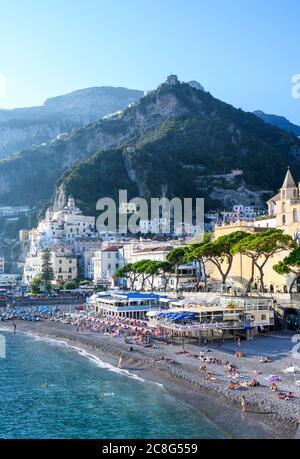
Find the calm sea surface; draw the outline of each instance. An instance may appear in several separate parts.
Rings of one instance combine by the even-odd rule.
[[[174,398],[160,385],[146,381],[130,372],[121,371],[83,351],[77,350],[62,343],[51,340],[41,339],[19,333],[1,332],[5,336],[7,354],[5,359],[0,359],[0,438],[145,438],[224,438],[224,433],[203,415],[184,402]],[[43,387],[44,382],[48,384],[48,388]]]

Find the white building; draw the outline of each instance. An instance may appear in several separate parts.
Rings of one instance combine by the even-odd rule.
[[[93,259],[93,273],[94,283],[105,280],[110,280],[116,271],[123,266],[124,260],[123,262],[122,249],[114,244],[113,246],[107,247],[95,252]]]
[[[120,293],[117,292],[113,293],[109,293],[106,295],[102,295],[95,299],[94,310],[101,318],[114,316],[141,320],[147,319],[146,314],[151,311],[160,311],[167,308],[170,300],[166,296],[150,293],[152,294],[142,293]]]
[[[69,197],[67,205],[62,210],[56,211],[47,210],[45,219],[41,220],[37,227],[33,230],[29,232],[30,248],[30,254],[37,254],[39,251],[57,244],[64,244],[71,245],[78,244],[80,240],[91,238],[97,236],[95,228],[95,217],[83,215],[81,210],[76,206],[73,198]]]
[[[2,257],[0,257],[0,274],[4,274],[5,263],[5,259]]]
[[[258,219],[257,219],[253,222],[253,226],[257,228],[276,228],[276,217],[270,217],[266,216],[266,217]]]
[[[95,229],[95,217],[83,215],[82,211],[76,206],[73,198],[69,197],[67,205],[62,209],[57,211],[47,210],[45,218],[39,222],[38,227],[30,231],[28,235],[29,243],[29,253],[26,259],[24,269],[24,279],[26,283],[30,283],[35,276],[41,272],[41,258],[43,250],[50,249],[53,254],[53,261],[56,281],[60,282],[74,279],[78,276],[85,279],[88,273],[90,261],[88,256],[84,257],[84,253],[89,253],[91,258],[95,251],[100,249],[102,241]],[[71,259],[70,266],[65,266],[64,258],[59,256],[62,252],[62,247],[67,255]],[[55,267],[56,258],[61,259],[60,266]]]
[[[238,204],[233,206],[232,211],[225,210],[221,212],[220,213],[220,220],[224,222],[229,221],[234,222],[239,220],[248,221],[254,221],[257,217],[262,216],[264,215],[264,211],[258,207],[256,206],[245,206],[241,204]]]

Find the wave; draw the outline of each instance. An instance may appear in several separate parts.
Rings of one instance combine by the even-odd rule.
[[[164,385],[159,383],[148,380],[147,381],[134,373],[130,372],[131,371],[125,369],[121,369],[103,361],[100,358],[81,348],[70,344],[65,341],[52,338],[48,337],[45,337],[28,332],[22,332],[23,334],[28,335],[34,339],[48,342],[55,345],[60,346],[66,347],[77,352],[80,355],[86,358],[91,362],[97,365],[99,368],[108,370],[118,374],[123,375],[135,380],[145,383],[145,382],[154,384],[164,389]]]
[[[14,333],[14,330],[12,328],[4,327],[0,327],[0,332],[5,332]]]

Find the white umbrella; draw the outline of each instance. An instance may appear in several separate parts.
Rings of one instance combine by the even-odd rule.
[[[288,373],[298,373],[296,372],[300,371],[298,367],[294,366],[291,366],[289,367],[284,370],[283,371],[283,372]]]

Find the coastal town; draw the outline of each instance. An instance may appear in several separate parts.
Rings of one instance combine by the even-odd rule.
[[[104,1],[28,0],[1,1],[0,32],[0,275],[0,456],[46,455],[93,457],[110,454],[137,457],[141,455],[224,455],[227,446],[231,456],[236,440],[300,440],[300,137],[299,0],[260,1],[150,0]]]
[[[95,217],[84,215],[71,195],[64,207],[56,211],[49,209],[34,230],[20,230],[20,239],[28,248],[22,279],[5,274],[5,260],[0,261],[2,291],[0,316],[3,325],[21,331],[61,338],[98,348],[117,359],[116,364],[122,371],[131,362],[171,375],[177,380],[195,384],[200,389],[221,395],[244,411],[254,411],[266,425],[275,425],[279,435],[288,436],[297,429],[300,412],[300,370],[298,366],[297,341],[300,317],[300,263],[299,240],[300,190],[288,168],[279,193],[267,202],[268,212],[255,218],[242,218],[241,209],[237,208],[231,219],[217,222],[212,231],[201,234],[142,234],[137,237],[130,237],[123,234],[99,233],[95,225]],[[262,413],[270,409],[268,417]]]

